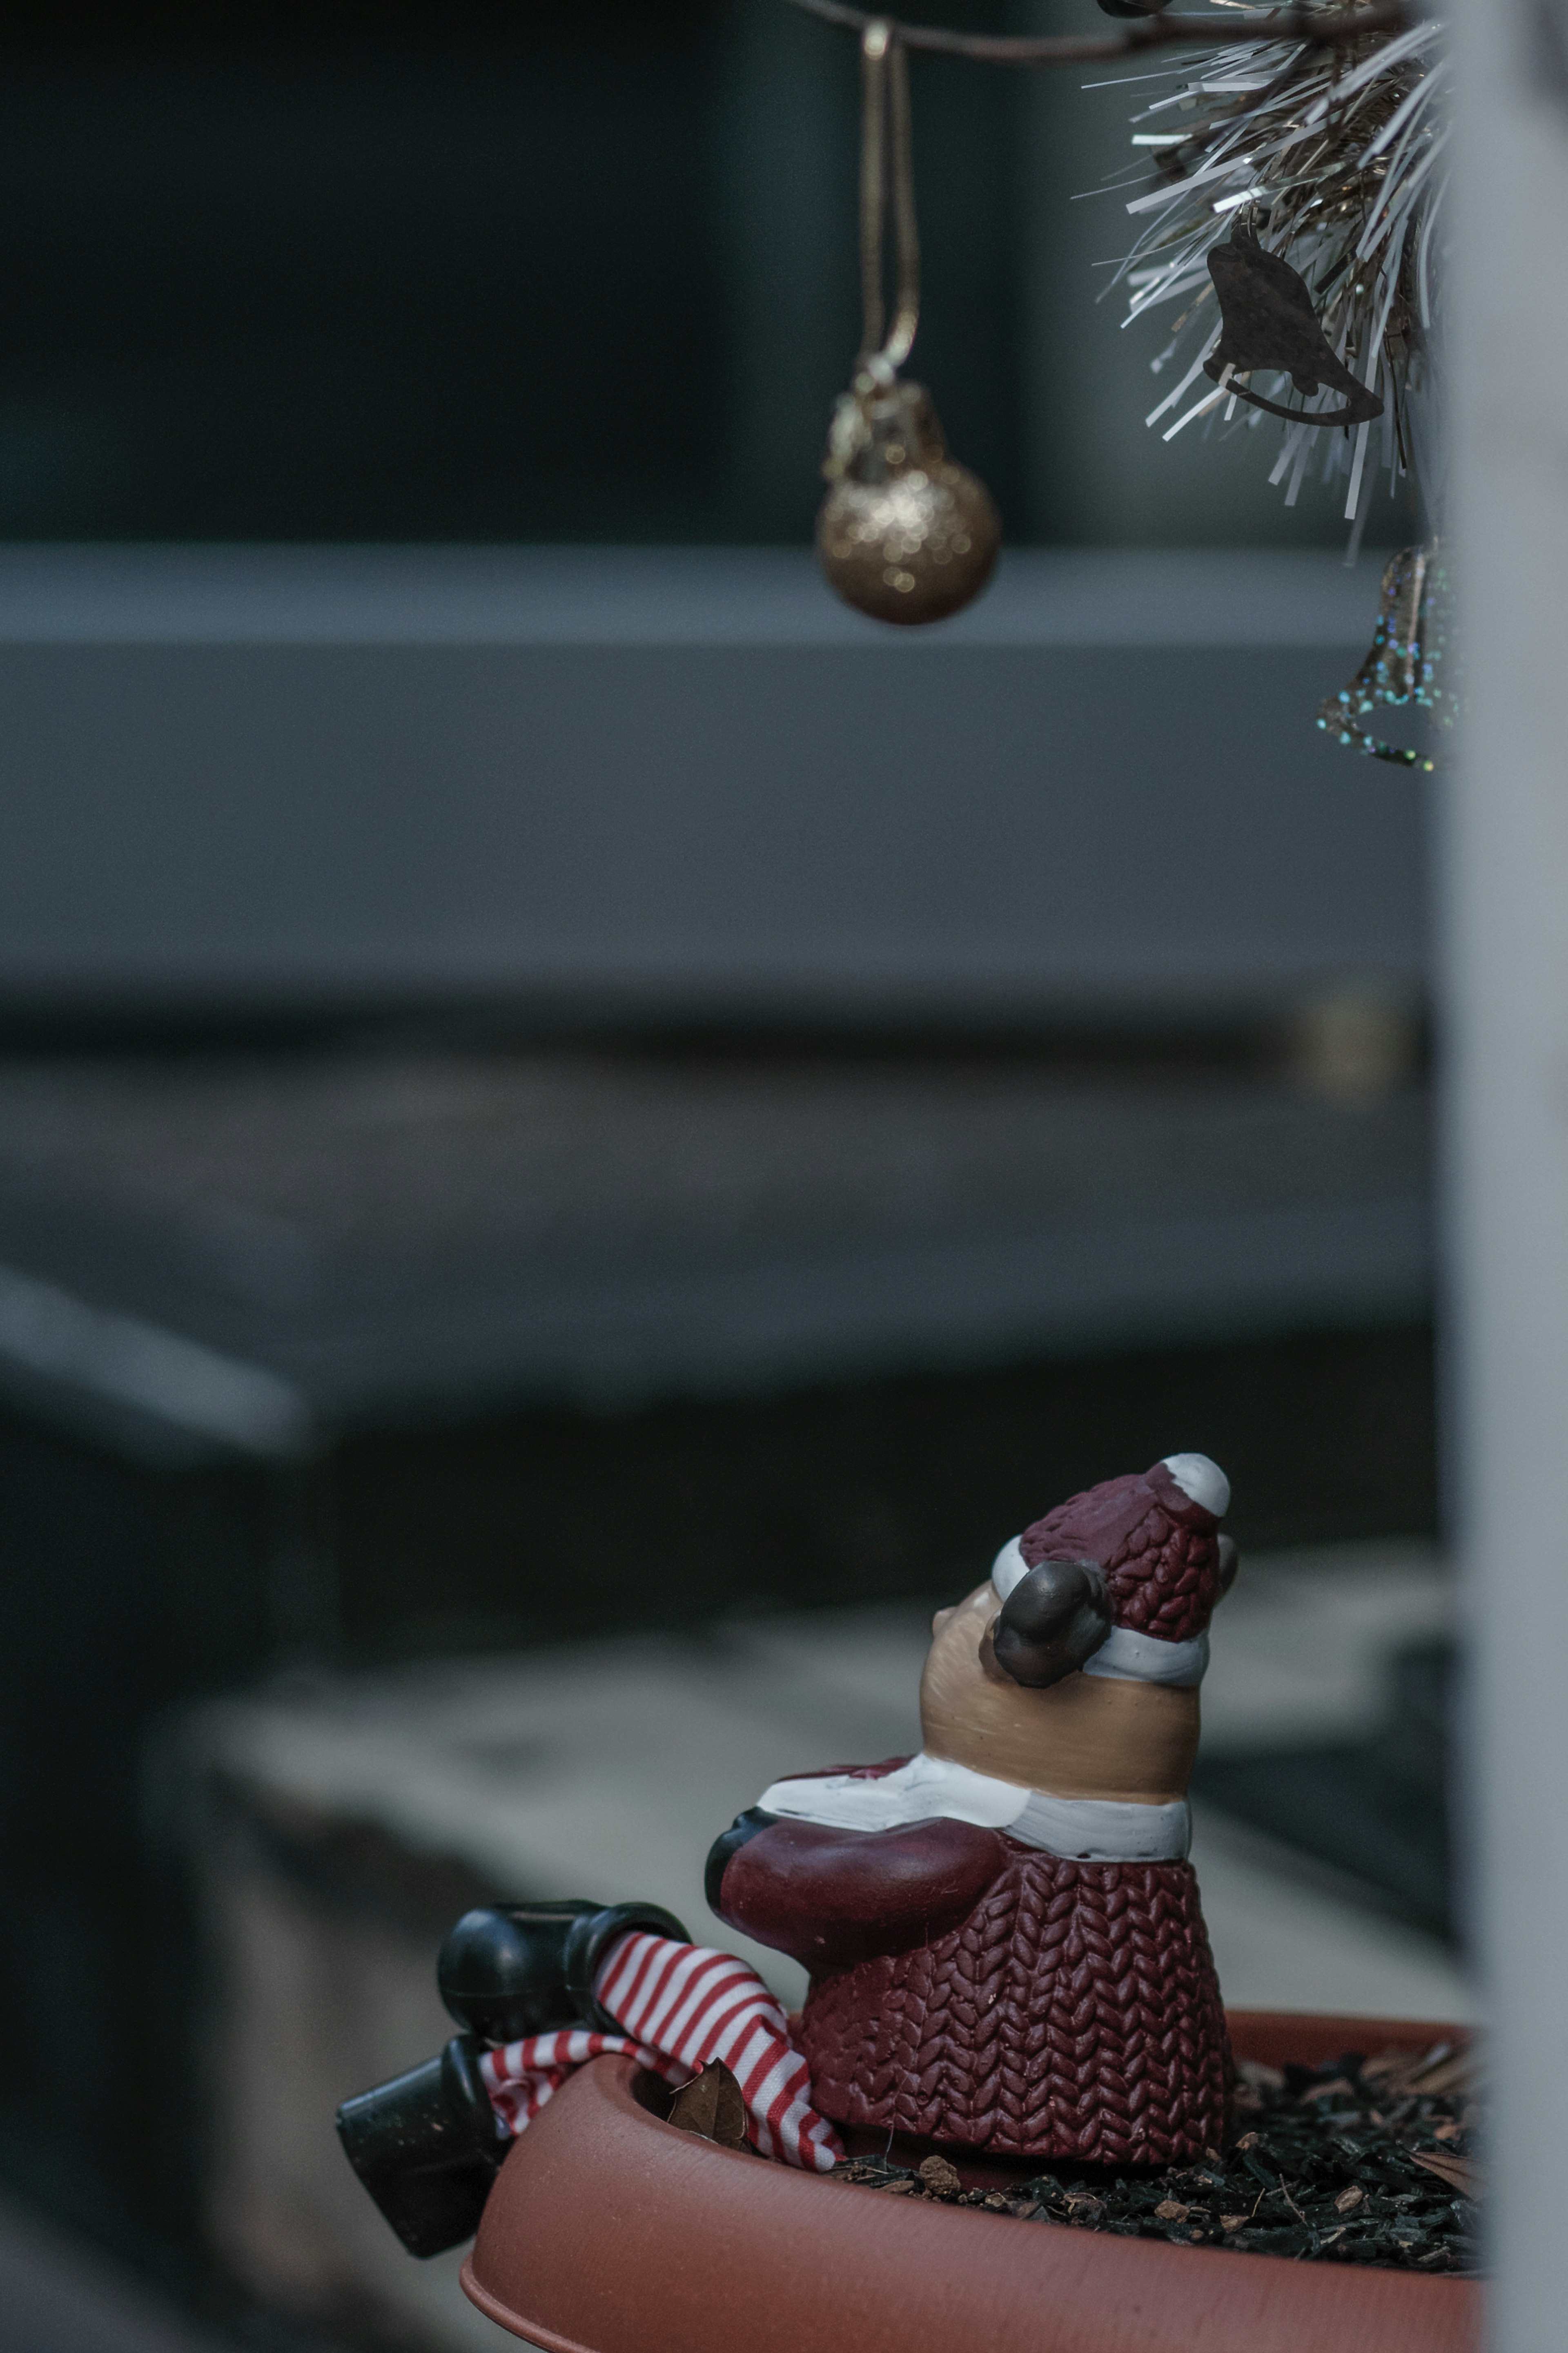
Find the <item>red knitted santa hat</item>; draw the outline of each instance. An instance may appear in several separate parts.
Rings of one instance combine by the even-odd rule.
[[[1218,1592],[1217,1531],[1231,1493],[1225,1474],[1205,1455],[1177,1453],[1142,1472],[1110,1480],[1072,1497],[1027,1528],[1017,1542],[1025,1566],[1032,1568],[1046,1559],[1086,1558],[1097,1561],[1104,1572],[1116,1625],[1172,1641],[1187,1640],[1206,1629]]]

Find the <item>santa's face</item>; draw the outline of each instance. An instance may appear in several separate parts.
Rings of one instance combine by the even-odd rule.
[[[1162,1804],[1184,1796],[1197,1743],[1199,1716],[1197,1692],[1074,1672],[1045,1690],[1021,1687],[997,1666],[985,1638],[1001,1607],[989,1578],[957,1605],[937,1611],[921,1688],[922,1738],[927,1752],[1001,1779],[1065,1797],[1099,1797]]]

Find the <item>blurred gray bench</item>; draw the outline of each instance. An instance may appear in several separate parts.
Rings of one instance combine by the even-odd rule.
[[[499,999],[555,1016],[1025,1018],[1119,1008],[1168,1015],[1257,1006],[1349,976],[1419,988],[1423,966],[1421,786],[1339,751],[1313,728],[1313,711],[1365,652],[1376,607],[1376,563],[1348,574],[1333,554],[1015,552],[981,603],[933,633],[884,630],[836,605],[803,552],[711,550],[0,548],[0,1006],[202,1011]]]

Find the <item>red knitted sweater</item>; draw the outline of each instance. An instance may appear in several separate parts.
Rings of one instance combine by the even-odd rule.
[[[1190,1864],[1068,1862],[1023,1846],[1001,1833],[942,1819],[885,1833],[842,1831],[763,1817],[755,1833],[726,1857],[717,1908],[733,1926],[805,1961],[814,1976],[799,2036],[818,2110],[841,2124],[896,2130],[1001,2157],[1162,2165],[1194,2160],[1221,2141],[1231,2068],[1223,2010]]]

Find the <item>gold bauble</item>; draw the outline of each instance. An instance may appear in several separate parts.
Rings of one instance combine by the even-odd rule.
[[[974,474],[948,458],[929,393],[910,382],[877,383],[863,375],[837,404],[824,471],[833,485],[818,513],[816,540],[823,571],[838,596],[869,617],[904,626],[942,620],[963,607],[984,587],[993,569],[1000,543],[1000,521],[987,490]]]

